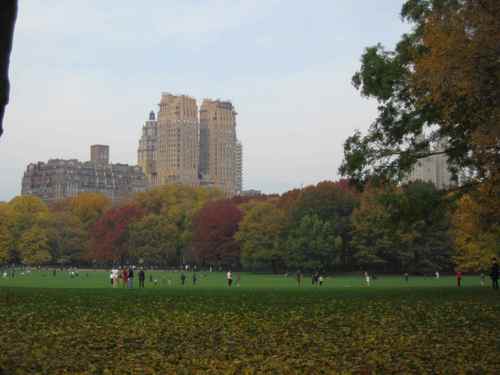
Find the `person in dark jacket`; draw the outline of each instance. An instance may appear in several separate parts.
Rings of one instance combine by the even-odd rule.
[[[499,281],[499,268],[496,257],[492,259],[492,264],[490,276],[492,280],[492,286],[494,290],[498,290],[499,288],[498,279]]]
[[[132,266],[128,271],[128,285],[127,285],[129,289],[133,288],[134,272]]]
[[[143,269],[141,269],[139,273],[139,286],[140,288],[144,288],[145,277],[145,273]]]

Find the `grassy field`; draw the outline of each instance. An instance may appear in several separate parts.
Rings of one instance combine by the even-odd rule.
[[[83,272],[73,279],[66,273],[35,272],[24,276],[17,274],[14,279],[0,279],[0,367],[5,374],[28,373],[53,374],[184,374],[207,373],[246,374],[267,373],[284,374],[379,373],[497,373],[500,366],[500,294],[479,286],[479,277],[464,277],[463,288],[457,289],[453,277],[439,279],[410,277],[408,284],[400,277],[379,277],[370,288],[363,286],[362,277],[329,277],[321,288],[313,287],[307,277],[302,288],[298,288],[293,277],[241,274],[241,288],[226,288],[224,274],[198,272],[198,284],[193,286],[189,276],[185,286],[180,286],[180,273],[152,272],[157,285],[147,280],[145,290],[111,289],[107,272]]]

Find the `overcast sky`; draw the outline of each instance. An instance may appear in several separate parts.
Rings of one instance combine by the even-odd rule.
[[[56,158],[88,160],[90,144],[109,144],[112,162],[136,164],[136,152],[142,125],[151,109],[156,110],[162,91],[190,95],[200,101],[204,98],[231,99],[237,111],[237,134],[243,144],[244,188],[281,193],[292,188],[338,178],[337,170],[341,162],[343,141],[356,129],[365,130],[375,117],[377,103],[362,98],[350,83],[352,75],[359,68],[362,49],[380,42],[391,48],[408,28],[398,17],[403,0],[106,0],[21,0],[11,61],[11,104],[7,107],[4,136],[0,140],[0,200],[8,200],[20,193],[23,172],[28,163]]]

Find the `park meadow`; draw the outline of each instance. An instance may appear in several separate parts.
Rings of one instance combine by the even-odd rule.
[[[465,276],[459,289],[454,277],[412,277],[406,282],[402,276],[380,276],[367,288],[361,275],[327,276],[322,286],[313,286],[307,275],[299,288],[294,276],[242,273],[240,286],[227,287],[224,273],[199,270],[195,286],[188,271],[186,285],[181,285],[180,272],[146,271],[145,289],[110,286],[108,271],[79,270],[78,276],[71,276],[69,271],[47,271],[41,270],[0,279],[0,315],[2,319],[2,339],[0,343],[0,369],[6,374],[197,374],[246,374],[269,373],[308,374],[363,373],[494,373],[499,366],[498,329],[500,322],[498,295],[487,285],[481,288],[479,275]]]

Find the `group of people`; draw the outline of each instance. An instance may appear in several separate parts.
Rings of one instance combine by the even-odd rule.
[[[314,271],[311,276],[311,282],[313,286],[322,286],[324,281],[324,276],[318,271]],[[303,275],[301,271],[302,270],[297,270],[296,273],[296,278],[297,284],[300,288],[301,287],[303,282]],[[288,273],[286,273],[285,276],[288,277]]]
[[[120,284],[124,287],[131,289],[133,288],[133,284],[135,275],[133,267],[124,267],[121,269],[113,268],[110,273],[110,281],[113,288],[120,286]],[[139,287],[144,288],[145,277],[145,273],[143,269],[141,269],[138,274],[139,282]]]

